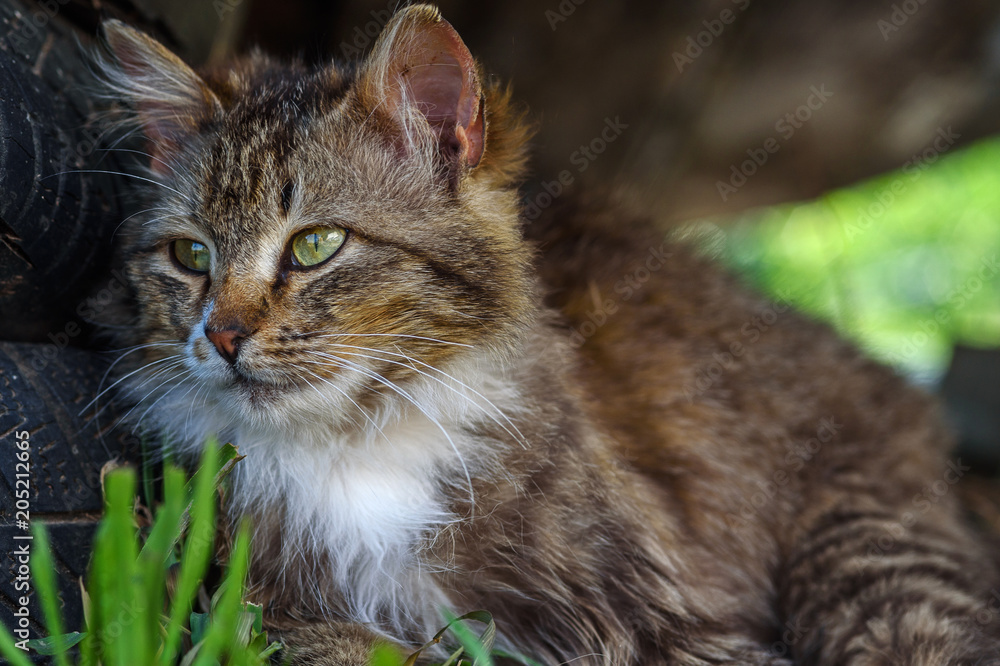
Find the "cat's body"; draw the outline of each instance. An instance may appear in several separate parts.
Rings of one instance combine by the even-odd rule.
[[[708,263],[624,212],[593,206],[555,206],[521,238],[516,191],[525,133],[503,92],[481,88],[475,66],[455,32],[429,7],[412,7],[398,15],[358,71],[280,66],[259,55],[200,78],[150,40],[117,24],[107,30],[122,69],[114,84],[134,101],[151,149],[156,213],[129,226],[128,266],[139,306],[135,321],[127,388],[148,426],[168,433],[180,449],[194,453],[210,432],[232,442],[248,457],[236,467],[228,513],[255,521],[253,587],[304,663],[358,665],[379,635],[416,645],[441,623],[440,609],[491,611],[505,645],[551,664],[1000,664],[1000,639],[986,602],[997,571],[962,522],[951,487],[963,469],[944,464],[950,441],[930,400],[820,327],[748,293]],[[313,264],[325,241],[337,247]]]

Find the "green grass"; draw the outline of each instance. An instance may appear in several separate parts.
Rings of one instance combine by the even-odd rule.
[[[80,631],[65,632],[55,580],[55,568],[44,525],[34,524],[31,563],[32,583],[42,605],[48,636],[27,641],[34,652],[53,656],[56,666],[213,666],[257,666],[282,662],[281,644],[269,641],[263,626],[262,608],[245,600],[250,547],[249,532],[245,525],[238,529],[221,582],[213,591],[206,588],[206,576],[216,554],[216,508],[219,486],[241,458],[234,447],[209,441],[197,473],[189,482],[182,470],[168,463],[163,468],[162,496],[150,525],[141,501],[152,504],[153,485],[143,478],[141,500],[135,471],[129,468],[112,469],[104,478],[105,512],[94,537],[92,557],[83,592],[85,625]],[[372,666],[410,666],[432,646],[443,645],[450,657],[436,666],[493,666],[495,657],[502,657],[532,666],[534,661],[493,649],[496,627],[490,613],[480,610],[458,617],[444,613],[445,627],[425,645],[407,656],[388,646],[375,651]],[[13,666],[29,666],[29,662],[7,629],[0,625],[0,654]],[[483,625],[477,634],[468,623]]]
[[[991,138],[944,155],[930,163],[920,163],[823,196],[814,201],[751,211],[735,219],[704,220],[725,230],[721,237],[722,259],[770,295],[784,293],[795,306],[816,317],[828,321],[872,355],[918,380],[933,381],[945,371],[955,343],[981,347],[1000,346],[1000,267],[994,262],[1000,259],[1000,138]]]
[[[49,636],[27,642],[36,653],[52,655],[57,666],[146,666],[161,665],[206,666],[223,663],[245,666],[265,665],[281,646],[268,641],[262,626],[262,609],[243,600],[250,543],[245,526],[238,531],[222,581],[207,608],[198,608],[198,596],[207,594],[203,583],[214,553],[216,495],[219,485],[239,459],[233,446],[218,447],[214,442],[206,446],[201,466],[190,484],[181,470],[169,464],[164,466],[163,497],[150,527],[141,527],[141,515],[137,513],[136,474],[130,467],[111,470],[104,478],[105,512],[94,537],[92,558],[83,592],[85,625],[80,631],[65,634],[47,533],[42,524],[34,523],[31,568],[33,586],[40,600]],[[28,663],[24,652],[18,649],[7,629],[0,627],[0,652],[12,665],[23,666]]]

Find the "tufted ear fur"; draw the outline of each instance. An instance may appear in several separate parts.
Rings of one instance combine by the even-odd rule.
[[[362,69],[359,92],[366,107],[389,118],[398,131],[403,152],[410,153],[418,149],[422,129],[429,127],[436,142],[436,149],[453,183],[480,163],[485,149],[486,125],[484,114],[484,97],[475,61],[456,31],[440,14],[436,8],[428,5],[414,5],[398,11],[385,27]]]
[[[114,90],[132,101],[135,106],[140,125],[150,144],[151,167],[155,172],[166,174],[184,142],[195,134],[202,125],[221,112],[221,103],[198,74],[161,44],[147,35],[115,19],[103,23],[104,35],[119,66],[107,69],[107,75]]]

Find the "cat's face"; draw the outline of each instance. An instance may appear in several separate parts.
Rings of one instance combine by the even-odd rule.
[[[281,429],[313,413],[349,426],[389,403],[412,400],[418,385],[445,380],[441,372],[477,355],[503,355],[526,324],[532,308],[527,252],[519,236],[511,164],[520,160],[489,104],[493,99],[501,112],[506,98],[481,90],[473,61],[450,26],[425,6],[399,13],[357,74],[326,68],[310,72],[299,66],[280,66],[259,55],[200,77],[150,39],[117,23],[106,27],[119,63],[114,85],[132,98],[150,150],[150,211],[128,222],[126,264],[139,308],[132,342],[149,345],[134,354],[146,367],[128,381],[134,397],[161,410],[215,410],[205,428],[245,419]]]

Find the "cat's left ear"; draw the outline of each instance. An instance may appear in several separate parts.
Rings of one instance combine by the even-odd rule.
[[[117,61],[117,66],[106,67],[108,82],[117,93],[126,96],[134,104],[141,127],[149,142],[152,169],[166,176],[176,155],[203,124],[221,111],[221,104],[216,96],[197,73],[164,46],[149,36],[116,20],[108,20],[103,25],[105,37]]]
[[[389,116],[396,125],[405,150],[412,150],[409,125],[422,117],[437,138],[438,153],[443,159],[453,181],[479,164],[485,150],[486,132],[482,89],[474,59],[454,28],[431,5],[414,5],[398,11],[388,23],[373,48],[360,77],[360,93],[367,107]]]

